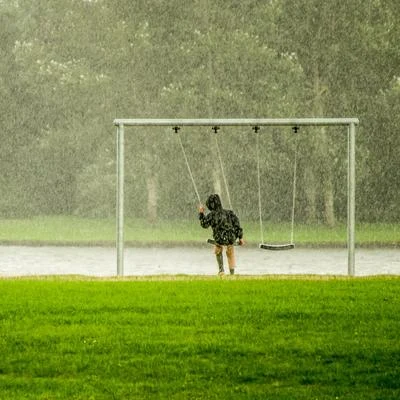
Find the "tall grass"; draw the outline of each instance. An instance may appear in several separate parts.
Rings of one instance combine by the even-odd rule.
[[[55,244],[72,244],[76,245],[95,244],[112,245],[115,241],[115,219],[87,219],[76,217],[38,217],[30,219],[6,220],[0,220],[0,243]],[[156,224],[149,224],[146,220],[126,219],[125,230],[125,239],[129,245],[142,245],[148,243],[180,243],[195,244],[203,243],[211,234],[210,230],[205,230],[200,227],[196,215],[191,221],[161,221]],[[332,228],[322,225],[296,225],[294,233],[295,242],[299,245],[321,245],[342,246],[346,244],[347,231],[345,225],[338,225]],[[357,245],[381,245],[400,246],[400,225],[380,224],[359,224],[356,229]],[[290,241],[290,224],[265,224],[264,238],[266,242],[284,243]],[[242,221],[247,242],[260,242],[259,225],[254,222]]]
[[[48,280],[0,280],[0,399],[308,399],[400,399],[400,310],[398,278],[299,280],[234,280],[130,281],[71,281],[55,278]]]

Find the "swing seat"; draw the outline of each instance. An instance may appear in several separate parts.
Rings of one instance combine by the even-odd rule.
[[[216,243],[214,239],[208,239],[207,242],[208,244],[215,245]],[[238,242],[236,242],[232,245],[237,246],[238,244]]]
[[[280,250],[290,250],[295,248],[295,244],[291,243],[285,244],[266,244],[262,243],[258,245],[260,249],[269,250],[279,251]]]

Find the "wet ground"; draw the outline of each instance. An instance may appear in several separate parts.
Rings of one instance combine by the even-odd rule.
[[[112,248],[90,247],[34,247],[0,246],[0,276],[7,277],[31,275],[80,275],[104,277],[116,275],[116,250]],[[347,249],[297,249],[285,251],[270,251],[247,247],[237,247],[236,251],[237,259],[237,273],[244,275],[289,274],[347,275]],[[124,275],[160,275],[164,274],[213,275],[218,271],[211,246],[198,248],[187,247],[157,248],[126,248],[125,255]],[[400,249],[357,249],[356,254],[356,262],[355,271],[357,276],[378,275],[400,275]]]

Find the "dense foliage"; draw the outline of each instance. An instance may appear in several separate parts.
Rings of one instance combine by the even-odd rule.
[[[0,138],[2,146],[0,216],[5,217],[63,214],[110,216],[115,210],[115,130],[111,122],[117,117],[198,117],[299,117],[312,116],[357,117],[361,120],[357,140],[357,218],[366,221],[399,222],[400,138],[398,127],[400,96],[399,4],[397,0],[298,0],[273,0],[266,2],[251,0],[185,2],[150,0],[36,0],[16,0],[11,2],[0,2]],[[264,217],[278,220],[290,218],[293,158],[296,145],[299,155],[297,178],[297,218],[305,222],[322,221],[330,225],[346,218],[346,132],[339,129],[302,129],[296,140],[290,129],[266,129],[261,133],[262,189]],[[127,135],[126,212],[133,216],[147,215],[149,219],[192,216],[196,201],[176,137],[170,129],[130,130]],[[254,131],[222,130],[218,135],[234,207],[245,218],[256,219],[258,210]],[[184,129],[181,133],[202,197],[215,190],[224,195],[223,182],[216,157],[215,136],[206,130]]]

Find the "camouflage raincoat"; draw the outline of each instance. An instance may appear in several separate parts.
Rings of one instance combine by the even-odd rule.
[[[206,202],[206,206],[210,211],[207,215],[201,212],[199,214],[200,225],[204,228],[212,227],[213,237],[216,243],[220,245],[231,245],[238,239],[242,239],[243,235],[243,231],[238,218],[234,212],[230,210],[223,209],[219,194],[211,194]]]

